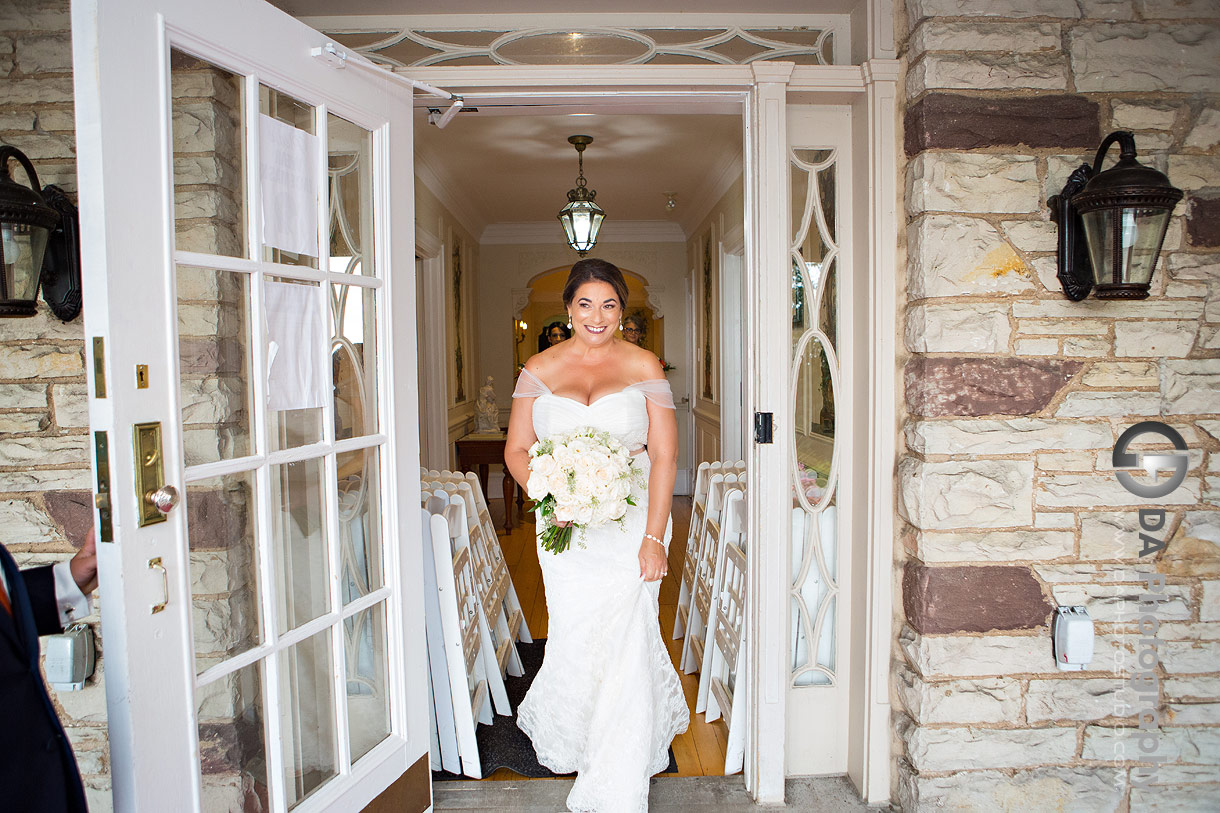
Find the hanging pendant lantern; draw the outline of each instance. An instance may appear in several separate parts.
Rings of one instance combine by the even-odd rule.
[[[558,214],[558,218],[563,226],[568,244],[583,257],[589,251],[595,246],[605,214],[604,210],[595,202],[596,191],[587,188],[587,183],[583,175],[583,151],[594,139],[589,135],[572,135],[568,140],[578,152],[578,176],[575,187],[567,192],[568,202]]]

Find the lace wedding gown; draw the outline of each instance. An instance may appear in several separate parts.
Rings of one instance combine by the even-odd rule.
[[[678,677],[662,639],[658,619],[659,581],[645,582],[640,575],[638,553],[646,529],[647,491],[636,489],[622,526],[614,522],[573,536],[572,546],[559,555],[537,548],[544,581],[549,622],[544,661],[518,711],[518,725],[532,740],[540,763],[557,773],[579,773],[566,803],[572,812],[612,813],[646,811],[650,777],[668,766],[671,739],[688,728],[689,713]],[[674,405],[669,383],[662,379],[643,381],[586,404],[554,394],[529,370],[522,370],[514,397],[533,397],[532,424],[538,439],[586,426],[609,432],[633,451],[644,446],[648,431],[647,399],[672,409]],[[646,484],[649,462],[646,452],[633,456],[633,464],[643,470],[642,482]],[[663,537],[667,548],[672,531],[668,525]]]

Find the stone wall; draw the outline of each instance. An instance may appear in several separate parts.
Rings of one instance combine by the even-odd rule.
[[[48,563],[69,557],[92,523],[90,485],[87,397],[82,319],[62,324],[41,301],[36,316],[28,319],[0,319],[0,529],[0,537],[23,566]],[[20,148],[32,160],[42,185],[57,184],[76,199],[74,123],[68,0],[8,0],[0,5],[0,142]],[[99,618],[96,614],[88,619],[98,637],[98,669],[81,692],[52,692],[84,776],[91,812],[110,810],[109,766]],[[18,169],[15,178],[25,181]]]
[[[1209,0],[995,0],[907,0],[904,43],[907,264],[904,454],[899,468],[905,624],[895,667],[900,751],[896,795],[904,810],[953,809],[1204,810],[1220,798],[1220,467],[1220,8]],[[1114,129],[1134,130],[1141,161],[1163,169],[1186,194],[1173,219],[1148,301],[1140,302],[1067,301],[1056,280],[1056,231],[1045,202]],[[1118,483],[1109,462],[1115,440],[1128,427],[1143,419],[1163,420],[1183,434],[1190,451],[1186,481],[1165,499],[1141,502]],[[1049,626],[1054,605],[1086,605],[1097,629],[1096,653],[1086,672],[1058,672],[1052,658]],[[1140,508],[1165,508],[1165,525],[1149,535],[1168,546],[1142,557],[1137,525]],[[1134,735],[1147,725],[1146,753],[1166,761],[1154,772]],[[1155,678],[1132,690],[1127,676],[1148,666]]]

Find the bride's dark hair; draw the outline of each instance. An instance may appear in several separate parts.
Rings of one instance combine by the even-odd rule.
[[[616,266],[602,259],[590,258],[578,261],[572,268],[565,284],[562,295],[565,309],[571,304],[579,287],[588,282],[595,281],[609,284],[614,290],[622,309],[626,310],[627,296],[627,286],[622,273]]]

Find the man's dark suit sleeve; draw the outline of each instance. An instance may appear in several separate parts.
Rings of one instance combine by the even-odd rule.
[[[21,570],[33,612],[35,625],[40,636],[62,632],[54,583],[53,565]]]

